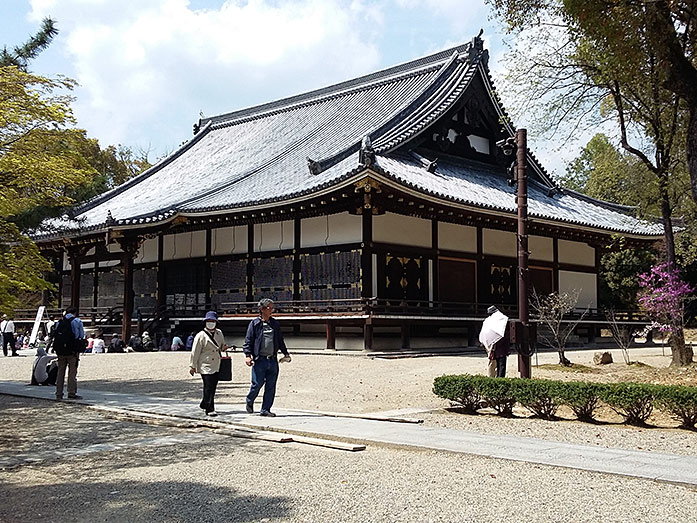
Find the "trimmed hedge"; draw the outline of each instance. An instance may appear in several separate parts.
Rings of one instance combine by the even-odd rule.
[[[655,401],[658,408],[669,413],[674,417],[681,422],[681,427],[684,428],[694,430],[697,424],[697,387],[677,386],[660,386],[657,391]]]
[[[608,405],[616,412],[625,418],[625,422],[632,425],[643,426],[653,410],[655,397],[658,389],[655,385],[636,383],[612,383],[604,386],[601,390],[600,397],[602,401]]]
[[[563,386],[562,382],[547,380],[515,380],[513,383],[514,396],[517,402],[529,410],[537,417],[549,420],[555,419],[559,405],[560,391]]]
[[[506,417],[513,417],[512,410],[516,402],[513,385],[514,379],[510,378],[499,378],[495,379],[487,378],[476,383],[475,386],[488,406],[495,409],[499,415]]]
[[[579,420],[589,422],[594,422],[594,415],[595,411],[600,404],[600,399],[601,391],[604,386],[602,384],[590,382],[562,382],[562,386],[557,389],[558,399],[561,404],[568,406],[572,410]]]
[[[437,377],[434,381],[433,392],[438,396],[460,404],[465,411],[475,414],[481,401],[481,396],[476,385],[477,382],[485,377],[466,374],[464,375],[448,375]]]
[[[579,420],[593,422],[595,411],[602,402],[609,406],[624,418],[626,423],[640,426],[645,425],[654,408],[668,413],[681,422],[681,427],[694,430],[697,424],[697,387],[677,386],[666,386],[637,383],[622,383],[604,384],[589,382],[566,382],[536,379],[493,378],[465,374],[440,376],[434,380],[433,392],[439,396],[459,404],[468,412],[475,413],[484,402],[502,416],[512,416],[512,410],[516,403],[528,409],[536,416],[543,419],[555,419],[557,410],[562,405],[569,406]]]

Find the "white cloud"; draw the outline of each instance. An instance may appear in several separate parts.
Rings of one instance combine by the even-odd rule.
[[[383,17],[380,9],[374,5],[369,8],[360,1],[324,0],[298,0],[279,2],[271,0],[227,1],[215,9],[192,9],[187,0],[141,0],[137,2],[116,2],[109,0],[31,0],[31,19],[38,20],[49,15],[57,19],[61,33],[54,45],[62,46],[74,68],[74,74],[80,85],[74,107],[79,124],[104,143],[152,144],[157,149],[173,148],[190,135],[191,125],[197,120],[199,111],[212,115],[290,95],[378,69],[379,54],[373,41]],[[153,128],[152,122],[160,122],[159,128]],[[250,94],[249,85],[256,87]]]

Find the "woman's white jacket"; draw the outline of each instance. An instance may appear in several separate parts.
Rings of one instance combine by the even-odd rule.
[[[223,346],[225,342],[224,337],[221,330],[216,329],[213,336],[217,345],[215,345],[208,334],[203,330],[196,335],[193,344],[190,361],[190,367],[200,374],[212,374],[219,371],[220,365],[220,350]]]

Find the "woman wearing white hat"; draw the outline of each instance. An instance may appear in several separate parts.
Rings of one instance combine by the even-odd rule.
[[[217,328],[218,320],[216,311],[207,311],[204,321],[205,327],[195,337],[191,353],[189,374],[193,376],[197,372],[201,375],[203,382],[203,397],[199,407],[209,416],[217,416],[214,405],[214,398],[218,382],[218,375],[220,367],[220,352],[227,350],[222,331]]]

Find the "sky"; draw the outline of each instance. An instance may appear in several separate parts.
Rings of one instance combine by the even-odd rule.
[[[149,150],[151,161],[172,151],[192,136],[192,126],[202,116],[212,116],[280,99],[366,74],[467,42],[482,30],[495,82],[505,71],[505,36],[482,0],[56,0],[0,0],[0,44],[11,48],[24,42],[39,29],[42,18],[49,16],[56,20],[59,32],[50,47],[29,65],[32,72],[46,76],[65,75],[78,81],[73,108],[79,127],[87,130],[88,136],[98,139],[101,146],[123,144],[134,149]],[[552,143],[530,140],[529,145],[548,170],[562,175],[565,163],[578,154],[578,147],[557,151]],[[506,106],[506,92],[498,90]],[[524,127],[525,120],[514,123]]]

